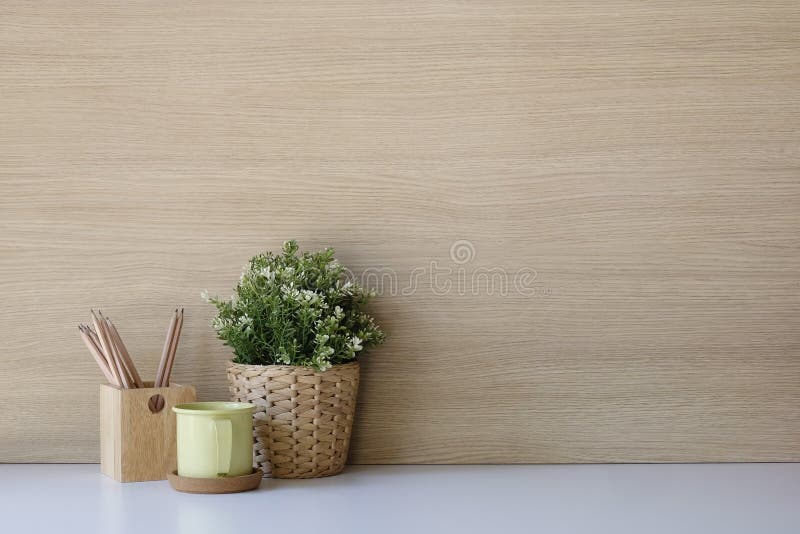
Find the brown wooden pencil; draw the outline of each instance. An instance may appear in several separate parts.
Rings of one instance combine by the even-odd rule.
[[[184,317],[184,310],[182,308],[178,318],[178,321],[171,345],[170,351],[165,370],[165,375],[163,381],[163,386],[169,386],[170,378],[177,348],[180,338]]]
[[[84,331],[93,342],[98,351],[105,362],[108,369],[112,372],[113,361],[109,361],[108,357],[103,353],[102,346],[96,332],[88,325],[82,325],[84,330]]]
[[[113,360],[117,366],[118,370],[123,378],[124,378],[123,383],[127,383],[127,388],[134,387],[132,378],[120,354],[120,352],[115,343],[105,318],[103,318],[104,324],[103,323],[104,332],[109,342]]]
[[[99,348],[95,346],[94,342],[89,335],[84,329],[83,325],[79,325],[78,327],[81,334],[81,337],[89,351],[94,358],[108,382],[114,385],[119,385],[107,365],[105,358],[100,353]]]
[[[105,364],[106,368],[111,375],[113,379],[111,383],[121,387],[121,383],[115,372],[113,365],[113,361],[109,360],[108,356],[103,353],[101,345],[96,334],[89,325],[84,325],[84,330],[95,349],[102,359]]]
[[[97,337],[97,341],[104,357],[107,361],[111,372],[115,378],[116,385],[120,387],[124,387],[124,383],[114,360],[107,340],[104,335],[99,319],[93,310],[91,310],[92,323],[95,329],[94,333]]]
[[[107,330],[107,326],[101,312],[98,311],[99,318],[92,312],[93,321],[100,341],[107,356],[113,363],[112,370],[116,370],[117,375],[123,388],[130,389],[130,383],[121,361],[116,352],[111,341],[110,336]]]
[[[108,326],[107,320],[99,309],[97,313],[100,319],[100,324],[103,330],[104,335],[109,347],[111,357],[120,375],[121,381],[125,388],[131,388],[133,383],[132,380],[116,347]]]
[[[145,386],[133,362],[127,349],[122,340],[116,327],[113,323],[110,318],[106,318],[111,340],[117,350],[120,357],[132,381],[136,387],[141,388]]]
[[[106,361],[106,363],[113,374],[117,376],[117,385],[121,386],[122,382],[119,378],[117,367],[111,354],[105,354],[101,343],[100,338],[94,330],[92,330],[92,327],[88,325],[84,325],[86,332],[92,340],[102,356]]]
[[[162,352],[162,356],[158,368],[155,383],[155,387],[163,387],[163,383],[164,375],[173,337],[177,323],[178,317],[178,310],[175,308],[167,333],[164,345]]]

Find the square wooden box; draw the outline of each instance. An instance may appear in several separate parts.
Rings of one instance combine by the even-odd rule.
[[[176,417],[171,408],[179,403],[192,402],[197,398],[194,387],[175,384],[159,388],[150,387],[130,389],[123,389],[105,383],[101,386],[100,405],[101,447],[101,472],[120,482],[165,480],[167,472],[176,468]],[[149,402],[157,394],[164,398],[163,408],[155,414],[151,411]],[[145,385],[152,386],[152,382]]]

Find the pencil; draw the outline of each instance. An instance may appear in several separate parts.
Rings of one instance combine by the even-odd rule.
[[[113,385],[117,385],[115,378],[108,367],[104,357],[100,354],[99,350],[85,330],[83,325],[78,326],[82,339],[97,363],[106,379]]]
[[[107,355],[113,362],[112,369],[116,368],[117,374],[124,389],[130,389],[130,382],[121,360],[116,351],[112,343],[104,317],[98,309],[99,319],[93,312],[93,319],[100,340]]]
[[[110,349],[110,346],[97,316],[93,310],[91,310],[92,322],[95,328],[95,330],[102,353],[109,364],[109,368],[115,378],[116,385],[120,387],[127,387],[113,357],[113,354]]]
[[[132,381],[136,387],[141,388],[145,386],[133,362],[127,349],[122,340],[116,327],[110,318],[106,318],[107,323],[112,342],[113,342]]]
[[[184,317],[184,311],[182,308],[179,315],[178,321],[171,345],[170,352],[167,362],[163,382],[163,386],[169,386],[170,378],[177,348],[180,338]]]
[[[111,371],[111,367],[113,362],[108,360],[107,356],[103,353],[100,341],[96,333],[91,326],[87,325],[82,325],[84,331],[87,335],[92,341],[95,347],[103,359],[108,370]]]
[[[164,345],[162,352],[162,356],[158,368],[155,383],[155,387],[163,387],[164,374],[166,370],[167,362],[171,348],[172,341],[177,324],[178,316],[178,310],[176,308],[173,314],[167,333]]]

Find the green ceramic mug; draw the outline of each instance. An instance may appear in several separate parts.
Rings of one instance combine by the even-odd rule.
[[[256,408],[253,404],[234,402],[195,402],[177,405],[172,408],[177,418],[177,454],[178,474],[185,477],[202,478],[211,478],[247,475],[253,472],[253,427],[252,414]]]

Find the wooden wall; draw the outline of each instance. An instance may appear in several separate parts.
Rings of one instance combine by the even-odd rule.
[[[225,351],[208,326],[213,310],[198,298],[201,290],[228,295],[248,257],[294,236],[308,249],[332,245],[355,272],[393,268],[401,285],[417,279],[416,291],[384,291],[372,308],[391,340],[364,360],[362,395],[351,459],[358,463],[709,461],[800,460],[800,10],[796,1],[386,1],[81,2],[8,0],[0,3],[0,367],[0,461],[98,461],[98,372],[74,328],[99,306],[117,322],[141,367],[152,375],[171,308],[186,306],[187,317],[174,380],[196,385],[201,399],[226,398]],[[524,291],[459,287],[482,269],[525,274]],[[436,289],[430,277],[431,261],[440,272]]]

